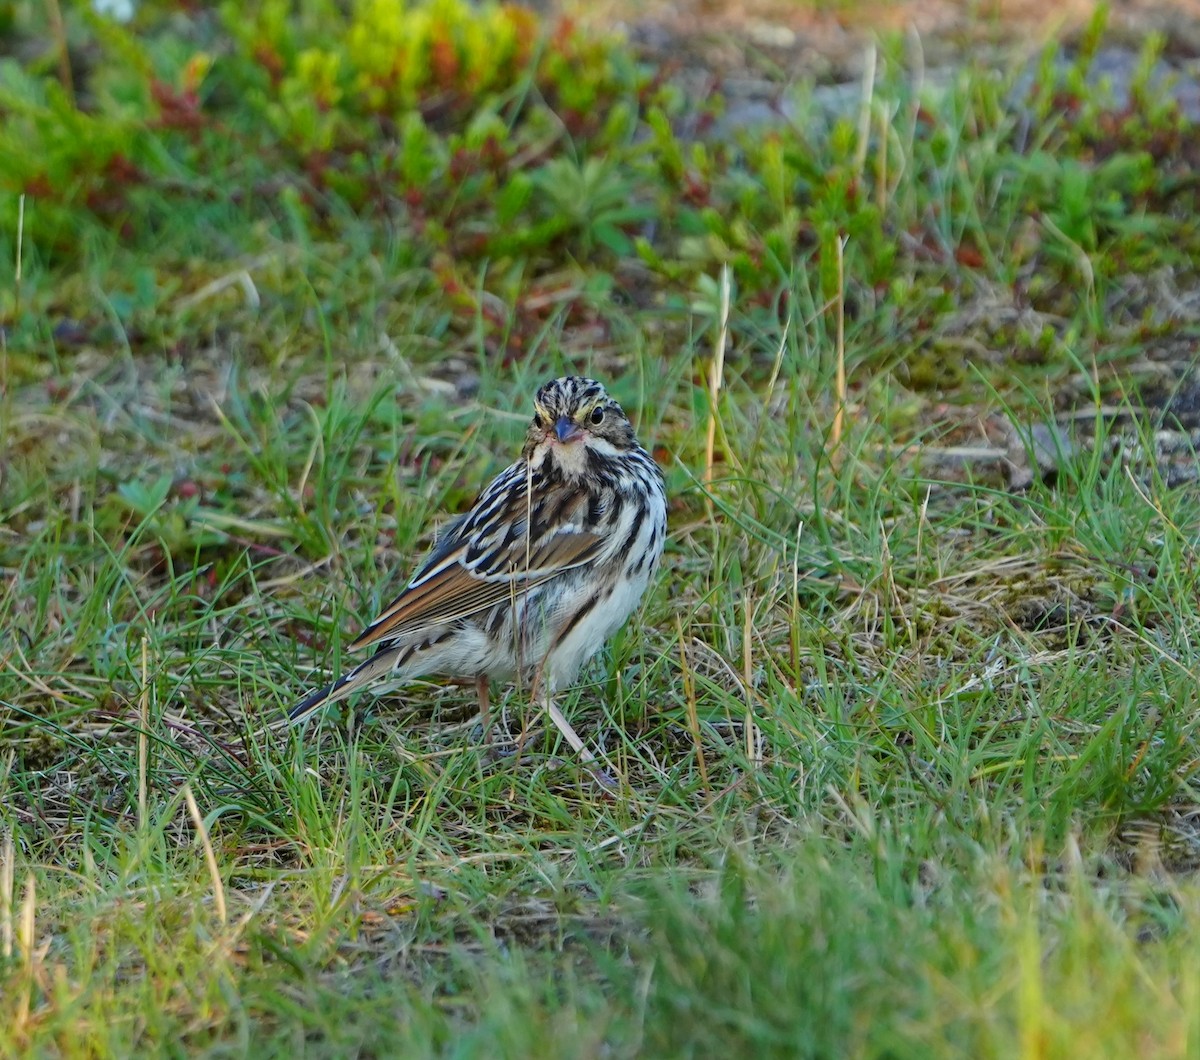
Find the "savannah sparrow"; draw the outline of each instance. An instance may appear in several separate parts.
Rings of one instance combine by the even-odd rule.
[[[572,682],[581,667],[625,621],[643,594],[662,557],[666,530],[666,497],[662,473],[641,444],[619,404],[594,380],[572,375],[545,383],[535,395],[535,414],[519,460],[501,473],[479,496],[471,508],[444,529],[430,555],[397,598],[359,636],[350,648],[378,645],[373,655],[331,684],[308,695],[289,712],[293,722],[389,673],[401,679],[434,674],[475,681],[486,732],[489,678],[524,680],[576,752],[588,763],[594,758],[553,702],[553,693]]]

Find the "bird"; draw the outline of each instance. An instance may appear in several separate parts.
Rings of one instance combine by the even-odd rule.
[[[554,702],[554,694],[571,685],[581,668],[635,610],[662,562],[667,530],[667,497],[663,472],[641,444],[620,404],[594,379],[572,375],[548,381],[535,392],[534,411],[519,458],[485,487],[469,509],[449,523],[399,595],[352,641],[351,650],[375,646],[374,653],[331,683],[308,694],[288,712],[292,724],[390,674],[396,680],[436,676],[475,684],[484,732],[489,732],[489,681],[521,681],[585,764],[596,759]]]

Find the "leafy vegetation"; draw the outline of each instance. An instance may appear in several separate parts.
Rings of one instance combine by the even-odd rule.
[[[900,44],[884,42],[868,96],[843,112],[814,86],[794,87],[775,125],[740,130],[736,99],[693,96],[611,34],[486,3],[144,5],[126,27],[81,5],[12,4],[0,77],[0,624],[0,1053],[107,1054],[174,1049],[262,1054],[673,1055],[1190,1054],[1197,1036],[1197,527],[1194,129],[1159,81],[1163,40],[1149,39],[1122,101],[1095,84],[1102,17],[1070,49],[1050,44],[1034,71],[965,69],[920,85]],[[464,690],[427,683],[356,701],[299,733],[272,727],[289,703],[340,664],[342,645],[396,588],[438,524],[513,456],[536,384],[569,368],[608,380],[663,464],[673,502],[667,571],[635,619],[561,705],[622,782],[604,791],[565,753],[519,689],[498,689],[502,751],[528,726],[523,755],[487,753]]]

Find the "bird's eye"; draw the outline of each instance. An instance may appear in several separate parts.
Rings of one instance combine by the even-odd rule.
[[[598,406],[590,412],[589,420],[592,425],[598,425],[603,422],[604,416],[604,409]]]

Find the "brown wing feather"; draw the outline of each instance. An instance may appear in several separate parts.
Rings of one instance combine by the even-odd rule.
[[[459,562],[452,562],[432,576],[406,588],[360,635],[350,646],[353,650],[384,639],[413,633],[422,629],[463,618],[487,609],[504,600],[522,596],[537,586],[565,571],[584,564],[594,557],[602,542],[601,537],[586,531],[563,531],[541,542],[527,557],[524,537],[506,549],[507,571],[484,578],[475,574],[460,562],[468,543],[457,549]]]

